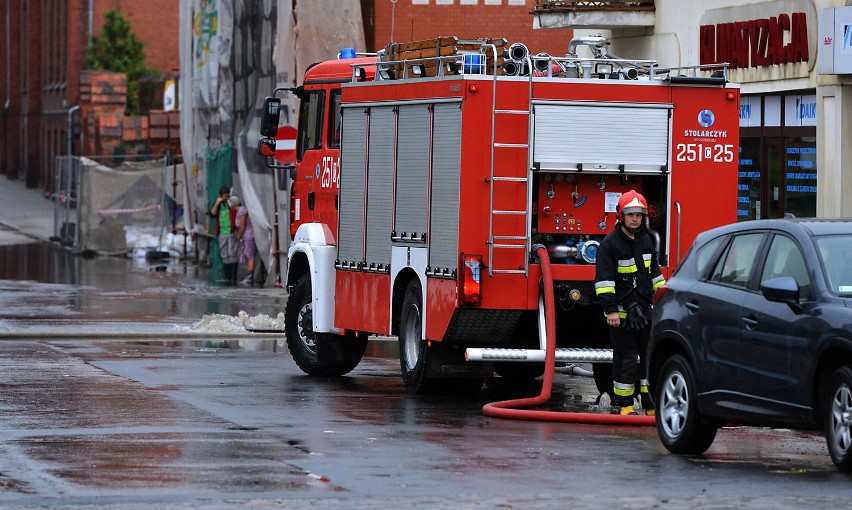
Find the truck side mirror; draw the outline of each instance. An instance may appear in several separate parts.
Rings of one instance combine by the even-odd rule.
[[[266,97],[264,101],[260,132],[264,137],[274,137],[277,133],[280,116],[280,108],[281,102],[280,98],[274,97]]]
[[[276,140],[269,138],[261,138],[258,144],[258,151],[260,155],[268,157],[274,157],[275,153],[276,145]]]

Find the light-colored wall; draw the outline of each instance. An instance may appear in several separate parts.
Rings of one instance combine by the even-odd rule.
[[[731,80],[740,83],[743,95],[809,89],[817,89],[817,215],[825,217],[852,217],[852,159],[852,93],[849,88],[852,83],[852,75],[819,75],[816,64],[820,45],[817,28],[820,9],[852,5],[852,1],[832,0],[773,0],[765,2],[756,2],[752,0],[706,0],[699,2],[676,0],[656,0],[656,27],[647,30],[629,29],[622,31],[577,31],[577,35],[602,33],[612,39],[610,53],[627,58],[645,58],[652,54],[663,67],[692,65],[700,63],[700,25],[717,23],[725,18],[742,21],[767,18],[782,13],[805,12],[808,19],[809,59],[807,63],[777,65],[730,71]]]

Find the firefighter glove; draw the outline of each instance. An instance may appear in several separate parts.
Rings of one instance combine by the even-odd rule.
[[[647,316],[647,312],[643,311],[643,307],[637,302],[634,302],[627,306],[627,328],[633,331],[640,331],[648,327],[650,323]]]

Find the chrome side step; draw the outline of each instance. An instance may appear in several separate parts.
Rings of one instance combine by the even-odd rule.
[[[528,349],[482,348],[468,348],[465,352],[466,361],[506,361],[529,362],[544,362],[546,350]],[[555,360],[559,362],[586,363],[611,363],[613,358],[611,349],[579,348],[557,348]]]
[[[464,358],[468,361],[505,361],[528,362],[544,362],[546,353],[546,337],[544,299],[541,295],[539,301],[538,325],[540,344],[539,349],[480,348],[466,348]],[[556,348],[555,353],[555,361],[559,362],[580,363],[612,363],[613,358],[612,349],[598,348]]]

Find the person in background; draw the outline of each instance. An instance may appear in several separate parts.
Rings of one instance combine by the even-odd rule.
[[[237,235],[240,245],[240,250],[239,263],[245,265],[247,275],[240,283],[249,284],[253,283],[255,264],[255,260],[257,252],[254,240],[254,233],[248,210],[238,197],[232,196],[229,202],[231,206],[237,208],[236,217]]]
[[[236,208],[229,207],[230,191],[228,187],[222,186],[219,191],[219,196],[210,211],[209,215],[217,220],[214,232],[218,237],[221,258],[223,265],[224,276],[223,283],[235,285],[236,281],[239,258],[239,247],[235,223],[236,213]]]
[[[645,363],[650,331],[651,305],[654,291],[665,282],[659,265],[655,246],[645,227],[645,221],[648,215],[648,205],[644,196],[631,189],[620,197],[616,210],[617,225],[602,241],[597,252],[595,284],[596,295],[604,310],[613,348],[613,387],[615,400],[613,411],[623,415],[638,414],[634,408],[635,390],[638,381],[642,407],[647,415],[655,415],[655,408],[649,392]]]

